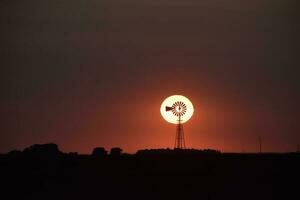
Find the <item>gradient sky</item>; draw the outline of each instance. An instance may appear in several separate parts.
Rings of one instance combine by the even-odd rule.
[[[161,102],[169,95],[182,94],[191,99],[195,108],[194,116],[185,126],[186,143],[189,148],[212,148],[224,151],[250,152],[258,150],[258,135],[262,137],[264,151],[294,151],[300,142],[299,105],[300,100],[299,61],[299,13],[297,0],[106,0],[0,0],[0,50],[1,82],[0,105],[1,120],[0,129],[0,152],[5,152],[15,149],[22,149],[32,144],[54,142],[65,152],[76,151],[89,154],[95,146],[102,146],[108,149],[117,146],[122,148],[127,152],[134,152],[138,149],[174,147],[175,127],[162,119],[159,110]]]

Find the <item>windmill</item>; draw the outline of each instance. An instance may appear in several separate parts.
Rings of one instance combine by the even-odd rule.
[[[192,104],[190,100],[187,98],[183,96],[179,95],[173,95],[164,100],[164,101],[161,106],[161,113],[165,120],[171,123],[176,124],[176,134],[174,148],[177,149],[185,149],[186,147],[184,135],[183,123],[187,122],[191,117],[193,115],[194,109]]]

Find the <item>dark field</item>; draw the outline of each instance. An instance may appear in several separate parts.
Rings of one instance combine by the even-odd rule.
[[[236,154],[222,153],[212,150],[147,150],[139,151],[135,155],[123,154],[117,150],[109,154],[101,149],[90,155],[79,155],[75,153],[65,154],[57,150],[50,151],[38,150],[32,148],[21,152],[14,151],[0,157],[1,176],[1,196],[10,197],[1,199],[121,199],[239,199],[299,199],[300,153],[278,154]]]

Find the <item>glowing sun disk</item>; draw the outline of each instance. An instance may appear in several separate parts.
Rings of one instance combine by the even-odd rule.
[[[188,121],[192,116],[194,112],[194,108],[193,105],[189,99],[181,95],[172,95],[174,96],[167,97],[162,103],[160,109],[161,114],[166,121],[170,123],[177,124],[180,116],[181,123],[184,123]]]

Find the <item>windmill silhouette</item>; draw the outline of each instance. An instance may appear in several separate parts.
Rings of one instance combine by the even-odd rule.
[[[177,116],[178,117],[176,129],[176,134],[174,148],[177,149],[184,149],[186,148],[185,143],[184,133],[182,121],[181,117],[186,114],[187,109],[186,104],[181,101],[176,101],[171,107],[167,106],[166,107],[166,111],[172,111],[173,115]]]

